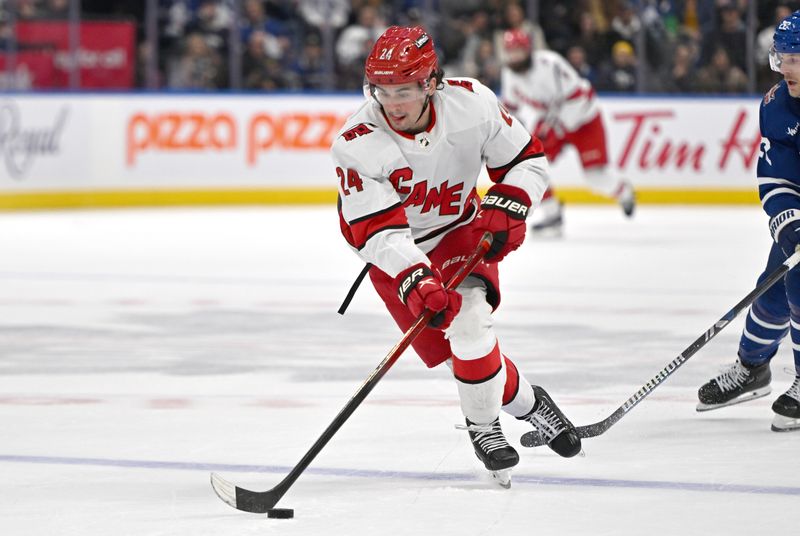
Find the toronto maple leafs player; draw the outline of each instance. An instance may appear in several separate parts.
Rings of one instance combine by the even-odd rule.
[[[565,146],[572,145],[576,149],[588,184],[594,192],[618,202],[627,216],[631,216],[635,208],[635,194],[630,182],[614,174],[610,169],[605,129],[600,108],[591,83],[583,77],[558,53],[547,50],[533,50],[530,37],[521,29],[514,29],[505,31],[503,43],[506,59],[501,74],[501,100],[526,127],[542,140],[545,153],[549,161],[554,162]],[[552,188],[547,188],[532,226],[532,230],[558,234],[563,223],[561,202],[555,197]]]
[[[761,150],[757,168],[761,202],[770,219],[769,228],[774,242],[761,280],[776,269],[800,245],[800,104],[800,11],[796,11],[779,23],[775,32],[769,58],[772,69],[784,75],[782,80],[765,94],[760,107]],[[700,388],[698,411],[704,411],[759,398],[770,393],[771,372],[770,363],[784,337],[789,333],[794,359],[795,380],[790,389],[776,399],[772,406],[775,415],[771,426],[774,431],[800,430],[800,270],[790,270],[782,281],[774,285],[754,302],[749,311],[739,345],[738,360],[719,375]]]
[[[505,487],[510,484],[510,469],[518,463],[518,454],[505,438],[498,418],[501,410],[530,423],[547,438],[550,448],[565,458],[578,454],[582,446],[573,426],[542,388],[531,384],[502,351],[492,326],[492,314],[501,301],[497,263],[523,243],[529,209],[546,189],[548,169],[541,143],[506,112],[492,91],[474,79],[444,79],[431,39],[420,27],[393,27],[379,37],[365,63],[367,100],[346,122],[331,148],[339,184],[339,209],[341,230],[350,246],[365,261],[372,264],[370,279],[398,326],[405,332],[425,309],[439,312],[412,345],[428,368],[447,363],[456,381],[467,430],[477,456]],[[464,263],[486,230],[494,235],[492,247],[470,276],[456,290],[446,290],[445,283]],[[484,164],[493,183],[482,201],[476,191],[476,181]]]

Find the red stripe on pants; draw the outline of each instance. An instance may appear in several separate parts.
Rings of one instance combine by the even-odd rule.
[[[506,380],[504,388],[502,403],[505,405],[511,402],[515,397],[519,388],[519,375],[515,365],[508,357],[503,356],[506,366]]]
[[[502,355],[500,352],[498,343],[496,343],[493,349],[486,355],[480,358],[471,360],[461,360],[457,356],[453,356],[453,372],[455,377],[460,381],[467,383],[480,383],[488,380],[495,376],[500,370],[502,366]]]

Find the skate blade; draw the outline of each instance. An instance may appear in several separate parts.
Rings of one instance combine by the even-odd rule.
[[[505,470],[492,471],[492,477],[496,483],[505,489],[509,489],[511,486],[511,469],[503,469]]]
[[[697,404],[696,411],[701,412],[709,411],[750,401],[769,395],[771,392],[771,387],[766,387],[743,394],[739,397],[722,404],[705,404],[701,402]]]
[[[791,418],[776,414],[771,425],[771,430],[775,432],[787,432],[796,431],[800,430],[800,418]]]

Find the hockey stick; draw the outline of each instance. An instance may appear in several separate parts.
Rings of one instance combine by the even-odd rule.
[[[800,250],[798,250],[759,284],[745,297],[688,347],[677,357],[669,363],[606,419],[589,425],[576,427],[576,431],[581,438],[590,438],[603,434],[655,389],[712,339],[745,309],[751,305],[755,300],[782,278],[790,270],[800,262]],[[526,447],[535,447],[546,444],[537,431],[531,431],[521,436],[521,444]]]
[[[348,419],[400,356],[424,329],[436,312],[425,310],[361,386],[298,463],[280,483],[270,490],[262,492],[252,491],[236,486],[213,473],[211,475],[211,484],[218,497],[236,509],[256,513],[268,513],[282,497],[344,423]],[[491,233],[485,232],[477,247],[464,264],[446,285],[449,290],[457,287],[468,276],[481,260],[491,245],[492,239]]]

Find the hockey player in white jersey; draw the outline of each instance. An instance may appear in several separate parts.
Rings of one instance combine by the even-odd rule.
[[[520,459],[502,432],[499,417],[501,409],[519,419],[528,422],[545,435],[552,450],[567,458],[581,452],[581,442],[573,426],[541,387],[531,385],[502,351],[492,326],[492,313],[500,303],[498,262],[523,243],[527,212],[548,187],[548,170],[541,143],[506,112],[492,91],[474,79],[444,79],[430,38],[420,27],[390,27],[376,42],[365,64],[367,101],[347,120],[331,148],[339,183],[339,210],[341,231],[354,251],[372,266],[368,275],[398,326],[405,332],[425,308],[439,312],[412,345],[428,367],[448,363],[456,380],[466,427],[477,456],[505,487],[510,484],[510,470]],[[443,284],[461,267],[487,229],[494,237],[491,249],[469,277],[456,290],[447,290]],[[484,164],[494,184],[481,201],[475,185]]]
[[[609,169],[605,129],[593,87],[558,53],[547,50],[532,50],[530,38],[523,30],[514,29],[504,32],[504,45],[506,60],[501,73],[501,99],[510,111],[536,136],[542,140],[545,153],[549,161],[554,161],[565,145],[572,145],[577,149],[587,182],[594,192],[617,201],[627,216],[632,216],[635,208],[634,190],[628,181],[614,175]],[[545,192],[535,221],[532,227],[535,231],[560,230],[563,222],[561,202],[555,197],[552,187]]]

